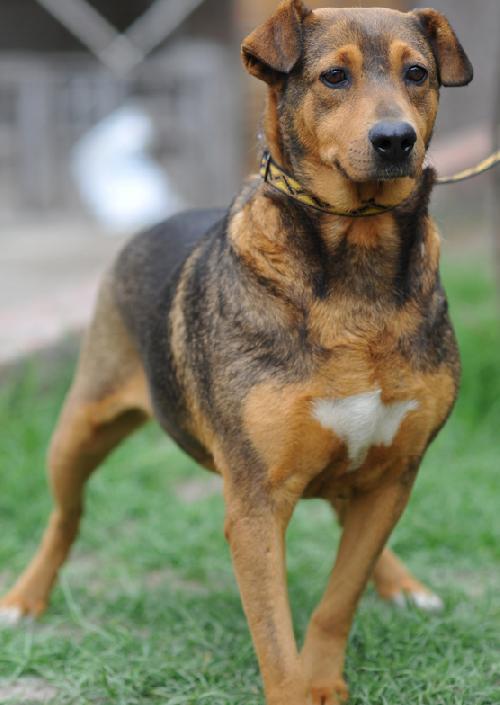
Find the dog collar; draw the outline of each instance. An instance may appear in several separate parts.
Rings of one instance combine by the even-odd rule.
[[[383,206],[370,203],[354,211],[340,211],[319,199],[302,187],[300,183],[288,174],[273,160],[269,151],[265,151],[262,158],[260,170],[260,174],[265,183],[296,201],[302,204],[319,211],[333,215],[349,217],[363,217],[379,215],[393,210],[396,206]]]

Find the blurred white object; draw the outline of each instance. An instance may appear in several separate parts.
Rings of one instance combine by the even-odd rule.
[[[118,110],[99,123],[75,145],[72,156],[72,169],[82,200],[96,218],[109,232],[124,233],[150,226],[167,217],[182,207],[181,199],[177,196],[164,170],[156,164],[147,152],[153,137],[153,125],[150,117],[138,107],[128,106]]]

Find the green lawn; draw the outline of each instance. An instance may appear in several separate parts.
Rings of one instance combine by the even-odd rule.
[[[32,677],[56,688],[53,703],[256,705],[263,702],[256,662],[232,574],[229,553],[222,534],[223,504],[210,476],[197,468],[152,425],[131,439],[112,456],[90,485],[86,518],[80,540],[58,586],[50,610],[39,623],[0,632],[0,701],[5,703],[10,687]],[[481,262],[447,268],[446,279],[463,354],[464,378],[460,400],[451,421],[427,455],[409,508],[393,537],[393,547],[446,600],[446,610],[438,616],[394,609],[380,603],[370,589],[362,601],[350,642],[346,669],[354,705],[498,705],[500,701],[500,541],[500,327],[494,311],[492,285]],[[0,388],[0,585],[4,590],[33,553],[49,508],[43,465],[46,444],[70,376],[68,363],[52,371],[41,365],[28,367],[16,381]],[[290,591],[299,640],[331,566],[338,534],[328,508],[315,501],[299,505],[289,532]],[[32,688],[32,702],[49,702],[40,687]]]

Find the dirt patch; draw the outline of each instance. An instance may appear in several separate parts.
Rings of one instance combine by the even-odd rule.
[[[68,580],[71,586],[78,588],[84,588],[87,595],[97,596],[110,589],[107,581],[103,579],[102,560],[98,554],[83,552],[76,550],[64,568],[64,575]]]
[[[484,568],[473,569],[459,568],[455,569],[451,568],[435,568],[429,573],[427,582],[439,593],[441,589],[452,588],[462,592],[468,597],[472,599],[479,599],[484,597],[489,593],[495,590],[498,582],[498,573],[492,569]]]
[[[57,689],[46,681],[40,678],[30,678],[26,677],[13,680],[0,679],[0,703],[7,705],[11,703],[21,705],[50,704],[55,698],[58,693]]]
[[[220,494],[222,490],[222,479],[217,475],[201,476],[200,478],[184,482],[178,485],[175,490],[176,496],[187,504],[192,504],[212,496]]]
[[[452,573],[452,580],[455,587],[462,591],[470,598],[480,598],[484,597],[490,592],[496,589],[498,582],[498,576],[497,572],[481,569],[477,571],[460,571]]]
[[[167,568],[162,570],[152,571],[145,576],[145,581],[146,587],[150,590],[154,590],[165,585],[172,589],[199,595],[205,595],[209,592],[207,587],[196,581],[182,578],[172,570]]]

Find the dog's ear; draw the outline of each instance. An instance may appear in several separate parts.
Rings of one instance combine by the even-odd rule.
[[[444,15],[433,9],[415,9],[412,14],[416,17],[429,41],[437,62],[439,73],[440,83],[444,86],[465,86],[473,80],[473,67],[450,24]]]
[[[249,73],[270,84],[276,83],[292,70],[300,58],[302,51],[302,23],[304,19],[311,11],[303,4],[302,0],[284,0],[270,19],[251,33],[242,43],[242,60]]]

